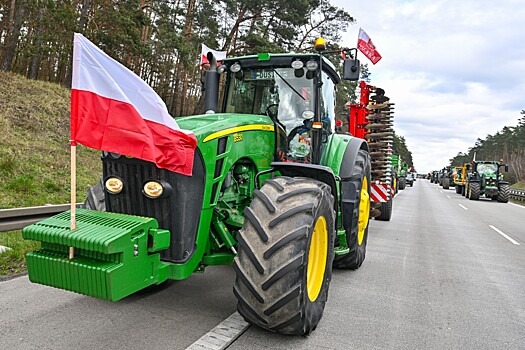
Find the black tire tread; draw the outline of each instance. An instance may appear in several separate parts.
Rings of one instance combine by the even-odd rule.
[[[327,298],[329,282],[332,274],[333,252],[333,245],[335,237],[335,214],[333,208],[333,197],[329,186],[316,180],[301,178],[277,177],[265,182],[259,195],[255,195],[249,207],[245,211],[248,215],[244,226],[239,235],[238,255],[234,260],[233,266],[236,273],[234,293],[238,300],[238,311],[247,321],[263,328],[285,334],[306,335],[312,332],[321,318]],[[309,302],[306,290],[306,271],[309,239],[317,215],[322,215],[326,217],[329,233],[329,248],[326,265],[325,277],[321,291],[315,302]],[[257,267],[255,261],[261,264],[262,269]],[[261,231],[266,239],[261,239]],[[284,198],[280,203],[278,197]]]
[[[381,202],[381,205],[379,209],[381,213],[377,218],[376,216],[376,220],[383,221],[390,221],[392,216],[393,206],[393,198],[391,198],[386,202]]]
[[[497,201],[502,203],[506,203],[509,201],[510,195],[510,185],[508,184],[504,184],[500,185],[497,197]]]
[[[476,182],[474,182],[469,185],[469,199],[472,200],[479,200],[480,192],[480,183]]]

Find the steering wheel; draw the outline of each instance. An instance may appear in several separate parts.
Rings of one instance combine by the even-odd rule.
[[[303,125],[301,125],[292,129],[290,133],[287,137],[288,144],[289,143],[290,143],[294,137],[298,134],[299,131],[305,128]]]
[[[265,111],[265,114],[271,118],[272,120],[277,118],[278,110],[278,109],[274,107],[278,107],[280,105],[273,103],[275,104],[272,104],[268,105]]]

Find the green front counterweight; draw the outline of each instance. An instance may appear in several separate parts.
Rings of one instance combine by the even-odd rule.
[[[24,228],[23,238],[42,242],[41,249],[27,254],[27,264],[29,279],[33,282],[67,290],[90,296],[112,301],[116,301],[151,285],[160,283],[168,279],[167,264],[160,261],[160,256],[157,252],[169,247],[170,231],[159,229],[156,219],[121,214],[78,209],[76,215],[77,229],[70,231],[70,212],[65,212]],[[75,247],[75,255],[73,259],[68,258],[69,247]]]

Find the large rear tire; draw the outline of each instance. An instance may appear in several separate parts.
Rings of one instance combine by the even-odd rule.
[[[442,183],[443,185],[442,184],[443,189],[449,189],[450,184],[450,180],[448,178],[444,178]]]
[[[480,192],[480,183],[476,182],[474,182],[469,185],[469,193],[468,198],[471,200],[479,200]]]
[[[308,335],[315,329],[322,316],[327,298],[329,285],[331,278],[334,253],[335,225],[334,200],[328,185],[311,179],[279,177],[267,181],[261,189],[254,191],[254,198],[250,206],[245,209],[245,224],[238,237],[238,254],[233,264],[236,275],[233,291],[238,301],[237,309],[247,322],[278,333],[297,335]]]
[[[506,203],[509,201],[510,193],[510,185],[506,184],[502,184],[501,186],[500,184],[499,191],[497,197],[497,201],[499,202]]]
[[[346,238],[349,251],[347,254],[334,256],[334,267],[341,269],[358,269],[362,264],[365,259],[370,213],[370,192],[371,166],[368,153],[363,150],[359,150],[348,186],[342,186],[341,191],[350,191],[349,196],[344,193],[341,194],[349,208],[348,212],[341,215],[352,215],[351,228],[346,230]]]
[[[406,187],[406,178],[400,178],[399,181],[399,188],[400,190],[404,190]]]

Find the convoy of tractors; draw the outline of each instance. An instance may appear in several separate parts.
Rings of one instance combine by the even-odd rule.
[[[506,173],[508,170],[508,165],[497,161],[484,161],[474,160],[470,163],[466,163],[461,166],[447,166],[439,170],[432,171],[429,175],[430,182],[438,184],[444,189],[455,188],[456,193],[460,194],[471,200],[478,200],[483,197],[500,202],[505,203],[509,202],[510,190],[510,184],[505,180],[501,170],[503,168]]]

